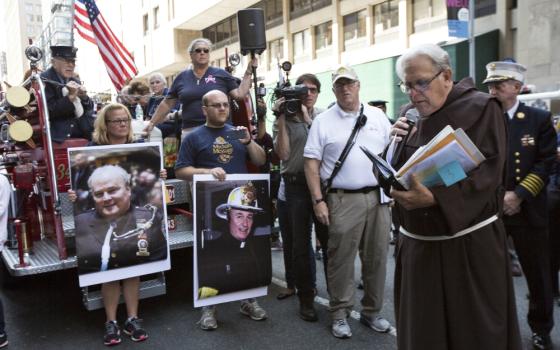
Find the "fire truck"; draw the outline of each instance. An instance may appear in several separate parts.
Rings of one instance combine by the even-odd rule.
[[[75,252],[73,205],[69,200],[67,192],[70,186],[67,148],[85,146],[88,141],[84,139],[68,139],[61,143],[52,142],[50,133],[49,116],[43,87],[50,82],[42,80],[37,69],[37,62],[42,58],[42,52],[38,47],[31,46],[26,49],[26,55],[31,63],[31,75],[19,86],[10,87],[4,92],[0,92],[0,176],[8,177],[11,187],[6,245],[2,252],[2,260],[8,273],[14,279],[21,276],[29,276],[78,267]],[[168,241],[171,250],[191,247],[193,242],[189,187],[186,182],[176,179],[167,179],[165,183],[167,194]],[[141,280],[140,299],[165,294],[166,288],[164,273],[157,273]],[[250,97],[236,104],[232,113],[233,124],[246,126],[254,133],[255,126]],[[90,311],[103,307],[100,290],[82,288],[84,306]]]

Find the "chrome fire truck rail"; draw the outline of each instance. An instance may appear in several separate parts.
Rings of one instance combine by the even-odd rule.
[[[77,267],[76,256],[70,256],[66,259],[62,260],[59,259],[57,245],[55,240],[48,239],[44,239],[39,241],[34,241],[32,253],[27,256],[25,260],[28,264],[28,266],[22,267],[18,267],[19,261],[18,249],[8,249],[6,246],[2,251],[2,258],[10,274],[14,276],[25,276]]]
[[[10,274],[17,277],[22,276],[32,275],[73,268],[77,267],[77,261],[75,256],[70,256],[64,260],[59,260],[57,246],[55,241],[50,239],[45,239],[34,242],[32,253],[26,256],[26,261],[29,265],[25,267],[18,267],[19,261],[18,249],[10,249],[6,247],[2,251],[2,258]],[[193,245],[192,229],[189,231],[169,231],[169,240],[170,250],[185,248]]]

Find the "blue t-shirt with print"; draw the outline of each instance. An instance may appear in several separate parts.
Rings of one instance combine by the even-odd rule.
[[[168,93],[168,97],[175,98],[179,100],[182,104],[182,128],[189,128],[202,125],[206,122],[202,110],[202,97],[208,92],[212,90],[218,90],[227,94],[238,87],[237,79],[221,68],[213,67],[209,67],[204,75],[199,79],[195,76],[193,70],[189,69],[181,72],[175,79]]]
[[[228,139],[227,132],[233,129],[233,126],[227,124],[221,128],[212,128],[205,125],[198,127],[186,136],[182,141],[177,161],[175,167],[177,169],[189,166],[197,168],[205,168],[209,169],[217,167],[222,167],[227,174],[232,174],[247,173],[246,161],[248,156],[246,146],[236,139]]]

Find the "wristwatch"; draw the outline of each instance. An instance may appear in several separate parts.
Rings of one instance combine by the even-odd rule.
[[[322,202],[325,202],[325,199],[321,197],[322,198],[315,199],[314,201],[314,205],[316,205]]]

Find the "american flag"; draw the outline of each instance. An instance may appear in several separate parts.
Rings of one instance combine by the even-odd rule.
[[[109,76],[118,92],[123,88],[127,81],[134,77],[138,72],[132,56],[124,46],[113,33],[97,7],[94,0],[74,0],[74,26],[79,34],[85,39],[98,46],[99,51],[104,62]]]

